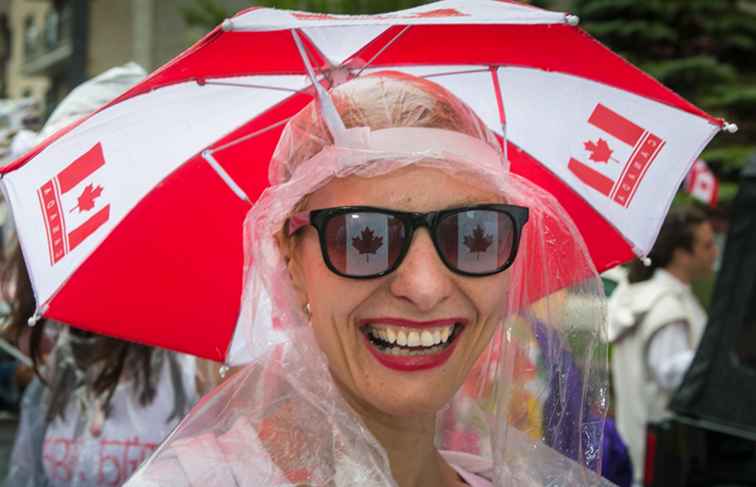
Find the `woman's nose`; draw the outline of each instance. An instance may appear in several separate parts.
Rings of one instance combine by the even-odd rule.
[[[416,232],[407,254],[398,269],[391,275],[390,290],[397,297],[411,302],[421,311],[429,311],[449,297],[453,287],[452,276],[438,255],[427,230],[423,228]]]

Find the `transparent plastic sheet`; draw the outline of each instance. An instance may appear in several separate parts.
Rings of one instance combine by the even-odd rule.
[[[460,389],[437,415],[436,445],[451,463],[492,480],[493,485],[611,485],[597,475],[607,395],[606,352],[604,342],[605,302],[601,283],[575,226],[557,201],[538,187],[506,170],[495,138],[468,108],[434,83],[394,74],[352,80],[334,89],[331,95],[348,131],[339,134],[335,146],[315,102],[301,112],[286,126],[270,167],[271,186],[260,196],[245,222],[246,276],[242,325],[251,361],[243,370],[204,399],[127,485],[134,486],[264,485],[277,486],[395,486],[384,450],[341,396],[296,296],[276,239],[288,218],[305,204],[307,196],[335,178],[380,176],[410,166],[426,166],[478,184],[500,195],[502,201],[529,207],[530,215],[515,263],[508,271],[511,283],[501,301],[506,316]],[[427,116],[442,97],[447,101],[443,120]],[[413,131],[419,126],[440,131]]]

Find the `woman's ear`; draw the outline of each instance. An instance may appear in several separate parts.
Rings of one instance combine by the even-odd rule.
[[[284,232],[279,232],[276,236],[277,245],[289,273],[295,292],[299,299],[302,309],[309,303],[307,296],[306,289],[300,255],[297,251],[297,243],[295,237],[284,236]]]

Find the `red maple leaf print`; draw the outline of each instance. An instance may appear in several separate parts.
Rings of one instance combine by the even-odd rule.
[[[446,8],[444,9],[437,9],[429,11],[418,13],[413,16],[416,18],[428,18],[451,17],[456,17],[465,16],[467,15],[455,9],[451,8]]]
[[[292,12],[292,16],[299,20],[332,20],[337,19],[340,17],[325,13],[300,12]]]
[[[361,254],[366,254],[366,262],[369,262],[369,258],[370,254],[375,255],[383,243],[383,236],[376,236],[371,228],[365,227],[362,231],[359,237],[352,237],[352,246]]]
[[[80,213],[94,209],[96,198],[100,197],[103,190],[102,186],[98,186],[94,187],[91,183],[86,186],[81,194],[77,198],[77,206],[72,209],[71,212],[78,209]]]
[[[476,253],[476,260],[479,260],[480,254],[482,252],[486,252],[493,242],[493,237],[490,235],[486,235],[485,231],[481,225],[477,225],[473,230],[472,234],[464,236],[463,244],[468,247],[470,253]]]
[[[612,158],[613,151],[605,140],[599,137],[595,143],[589,140],[584,143],[584,148],[592,154],[589,157],[590,160],[598,163],[607,163],[610,159],[615,162],[619,162]]]

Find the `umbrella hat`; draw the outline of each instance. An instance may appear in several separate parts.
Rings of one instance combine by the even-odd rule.
[[[253,8],[240,12],[139,84],[97,112],[51,136],[30,153],[3,169],[3,186],[13,211],[39,306],[39,314],[99,333],[187,352],[217,360],[226,360],[238,320],[243,278],[242,222],[250,206],[268,185],[268,164],[284,125],[322,90],[342,81],[387,69],[432,79],[468,104],[503,142],[511,170],[551,192],[560,202],[579,228],[599,272],[649,250],[675,191],[702,149],[726,123],[703,112],[616,55],[576,27],[576,17],[508,2],[489,0],[446,0],[407,10],[374,16],[345,16]]]

